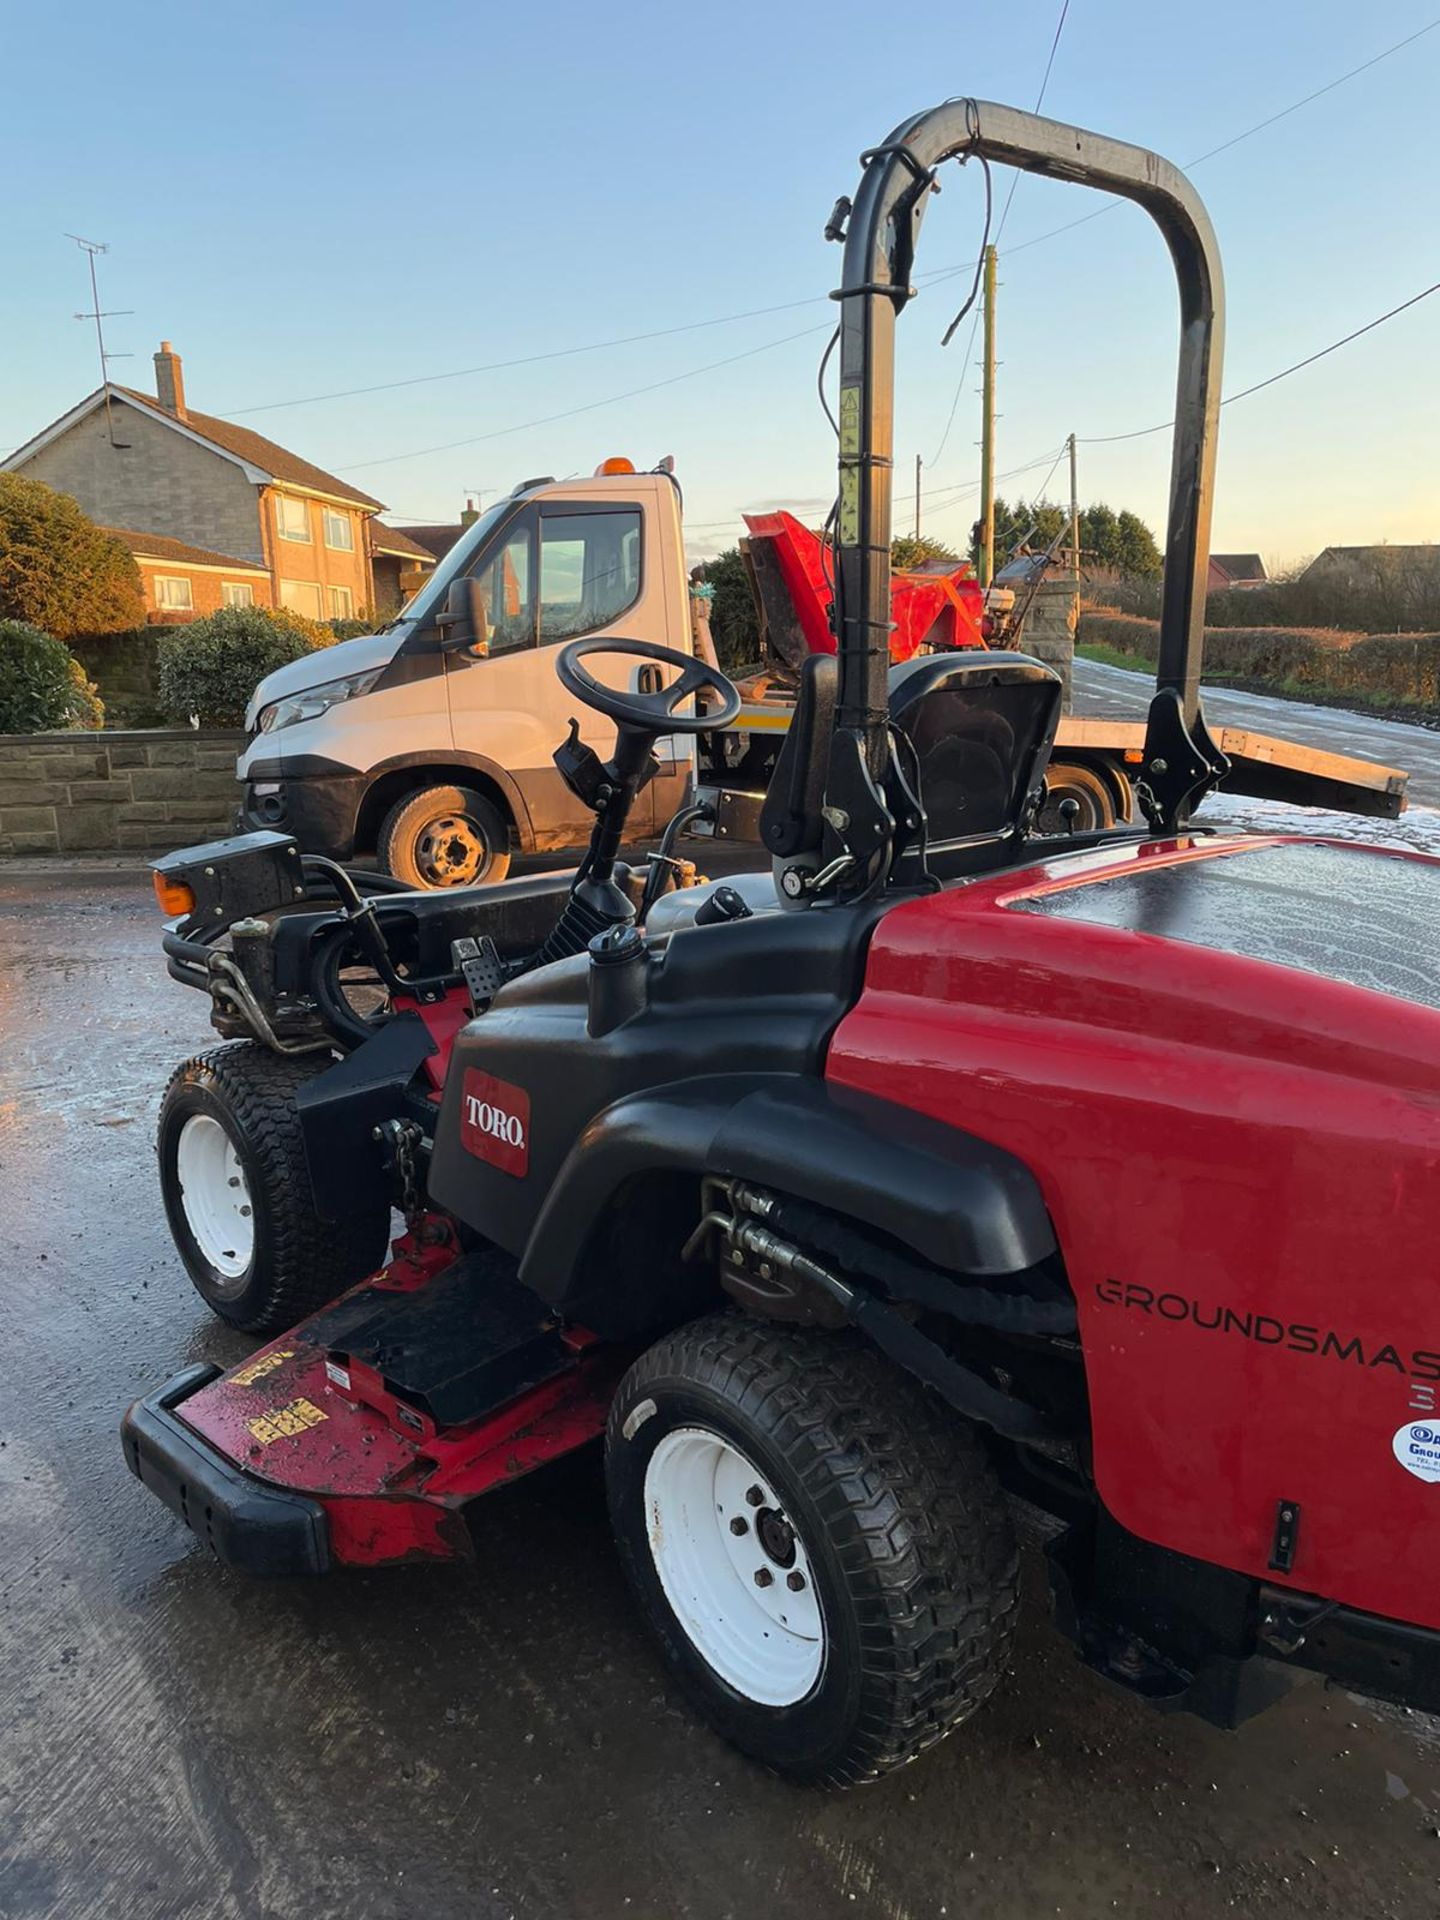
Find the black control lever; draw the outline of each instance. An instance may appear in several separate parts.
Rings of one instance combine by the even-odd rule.
[[[704,926],[741,920],[753,916],[753,911],[740,893],[734,888],[727,885],[718,887],[695,913],[694,926]]]
[[[595,750],[580,739],[578,722],[573,716],[569,721],[569,736],[552,754],[552,760],[568,788],[589,811],[599,811],[603,789],[607,783],[607,770]]]

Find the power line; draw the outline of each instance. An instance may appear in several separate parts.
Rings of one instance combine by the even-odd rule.
[[[341,390],[225,411],[219,417],[228,418],[380,393],[546,362],[621,347],[820,304],[828,296],[809,296],[804,299],[762,307],[690,323],[490,363]]]
[[[342,466],[341,471],[350,473],[465,447],[570,418],[655,391],[729,366],[775,348],[829,329],[829,321],[762,344],[718,361],[694,368],[645,385],[545,416],[451,442]]]
[[[220,410],[221,417],[229,418],[398,390],[597,352],[821,304],[826,296],[809,297],[630,335],[489,363],[244,407]],[[1440,17],[1364,62],[1185,164],[1192,167],[1225,151],[1330,92],[1440,27]],[[1072,221],[1026,240],[1007,250],[1012,254],[1031,248],[1114,210],[1115,202],[1109,202]],[[916,278],[934,283],[972,269],[972,261],[921,272]],[[1047,83],[1069,1],[1060,16],[1045,73]],[[1016,186],[1013,180],[1006,204],[1007,211]]]
[[[1327,83],[1203,153],[1183,163],[1186,170],[1200,165],[1274,125],[1401,51],[1440,27],[1439,17]],[[1024,240],[1007,250],[1010,256],[1037,246],[1115,211],[1123,203],[1115,199],[1108,199],[1100,205],[1070,221]],[[933,282],[954,277],[968,270],[968,263],[963,262],[915,276]]]
[[[969,368],[980,315],[978,308],[967,339],[964,358],[941,441],[931,462],[932,467],[938,460],[948,442]],[[1063,0],[1037,95],[1034,111],[1038,112],[1049,83],[1060,39],[1067,17],[1070,0]],[[1014,171],[994,238],[997,248],[1019,181],[1019,171]],[[986,241],[988,241],[989,173],[986,169],[987,200]],[[944,344],[948,344],[948,332]]]
[[[1382,325],[1440,290],[1439,280],[1371,321],[1308,356],[1246,388],[1223,398],[1220,404],[1226,406],[1260,391],[1313,364]],[[1120,434],[1101,436],[1079,436],[1079,443],[1088,445],[1109,444],[1131,440],[1168,430],[1175,424],[1173,419],[1151,427]]]

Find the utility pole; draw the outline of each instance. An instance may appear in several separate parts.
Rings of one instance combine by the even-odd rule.
[[[108,244],[94,242],[79,236],[67,234],[87,255],[92,292],[92,309],[72,316],[77,320],[94,320],[105,405],[108,438],[112,447],[121,450],[127,443],[118,443],[115,438],[113,413],[107,364],[111,358],[132,356],[107,352],[103,331],[103,318],[129,314],[134,310],[118,310],[102,311],[100,307],[96,261],[97,254],[108,252]]]
[[[1068,438],[1070,489],[1070,524],[1072,571],[1074,583],[1078,589],[1080,569],[1079,511],[1078,506],[1076,436],[1072,431]]]
[[[918,453],[915,459],[914,533],[917,543],[921,536],[921,480],[922,458]]]
[[[995,315],[997,272],[996,247],[990,245],[985,248],[983,295],[983,362],[981,460],[981,528],[978,576],[981,587],[988,587],[993,579],[994,556],[994,439],[995,417]]]

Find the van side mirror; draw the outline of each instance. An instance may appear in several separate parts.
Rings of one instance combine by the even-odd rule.
[[[481,582],[474,575],[458,578],[450,583],[443,608],[435,620],[442,651],[470,650],[481,654],[488,651],[489,627],[487,606]]]

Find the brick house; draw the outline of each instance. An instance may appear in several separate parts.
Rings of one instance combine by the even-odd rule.
[[[228,606],[273,606],[273,581],[266,568],[235,556],[225,555],[164,536],[107,526],[103,530],[121,541],[131,552],[139,569],[150,624],[181,624]]]
[[[187,407],[180,356],[164,341],[155,358],[156,396],[112,384],[97,390],[1,462],[0,466],[70,494],[95,522],[117,530],[139,559],[151,616],[184,620],[225,601],[227,584],[236,603],[249,584],[253,603],[286,606],[315,619],[352,617],[375,603],[369,523],[383,503],[252,430]]]
[[[408,532],[390,527],[376,517],[367,523],[373,584],[372,604],[377,615],[391,618],[434,568],[436,557],[427,547],[417,542]]]
[[[1257,553],[1210,553],[1207,590],[1213,591],[1236,587],[1252,588],[1268,583],[1267,571],[1262,557]]]

